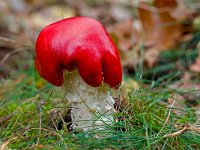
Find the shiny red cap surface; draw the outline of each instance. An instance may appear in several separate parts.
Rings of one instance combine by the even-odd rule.
[[[116,87],[121,83],[122,77],[122,69],[119,56],[118,51],[112,40],[111,40],[101,23],[94,19],[86,17],[71,17],[73,18],[64,19],[60,21],[56,22],[45,27],[40,33],[36,42],[36,53],[35,66],[40,75],[45,79],[51,83],[57,86],[61,86],[63,83],[63,70],[66,69],[69,71],[73,71],[74,69],[78,69],[78,71],[83,80],[89,85],[96,87],[101,85],[103,81],[111,87]]]

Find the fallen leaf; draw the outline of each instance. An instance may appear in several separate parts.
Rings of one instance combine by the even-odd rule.
[[[138,9],[144,32],[144,37],[145,45],[147,45],[149,47],[154,47],[154,49],[163,50],[171,48],[176,46],[178,39],[182,34],[183,31],[182,28],[181,24],[176,19],[171,16],[169,11],[160,11],[158,8],[150,6],[146,4],[141,2]]]
[[[150,48],[149,50],[148,48],[144,54],[145,66],[148,66],[146,67],[151,68],[158,62],[159,58],[159,51],[158,50],[154,48]]]
[[[146,49],[145,48],[144,55],[144,60],[147,67],[153,67],[159,59],[159,56],[160,52],[168,49],[176,47],[179,42],[180,38],[183,34],[183,28],[181,22],[175,18],[171,15],[171,9],[163,9],[162,6],[163,8],[166,2],[169,8],[171,7],[175,7],[176,5],[175,1],[171,0],[166,0],[161,2],[155,1],[157,7],[151,6],[150,5],[143,2],[139,2],[138,10],[141,22],[143,29],[141,32],[143,36],[144,45]]]
[[[159,8],[168,7],[176,7],[177,5],[177,4],[176,0],[154,0],[154,6],[155,6]]]
[[[132,18],[128,18],[128,19],[122,21],[118,23],[113,26],[112,26],[108,29],[110,34],[113,35],[115,35],[117,39],[117,44],[120,50],[122,51],[126,51],[130,50],[130,49],[132,45],[132,40],[131,42],[133,28],[132,26],[133,22]]]
[[[200,70],[200,57],[198,57],[193,65],[190,66],[190,70],[194,72],[198,72],[199,74]]]

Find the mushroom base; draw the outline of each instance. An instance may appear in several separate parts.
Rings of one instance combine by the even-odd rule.
[[[115,112],[115,110],[113,106],[115,102],[111,95],[110,95],[108,90],[108,86],[104,85],[103,85],[99,87],[92,87],[86,84],[82,79],[79,74],[77,70],[72,72],[68,73],[65,74],[65,78],[64,87],[66,91],[66,98],[70,104],[71,108],[71,117],[72,123],[71,128],[74,129],[81,129],[85,131],[90,130],[95,128],[99,128],[99,129],[106,124],[111,124],[113,121],[113,115]]]

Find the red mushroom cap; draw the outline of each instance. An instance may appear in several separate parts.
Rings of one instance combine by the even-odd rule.
[[[40,75],[45,79],[51,83],[57,86],[61,86],[63,83],[63,70],[66,69],[70,72],[77,68],[81,77],[88,85],[95,86],[100,86],[102,82],[102,78],[110,87],[114,87],[120,84],[122,79],[122,69],[119,56],[118,51],[116,47],[111,39],[108,35],[101,23],[94,19],[86,17],[71,17],[73,18],[64,19],[60,21],[56,22],[45,27],[40,33],[36,42],[36,53],[35,66]]]

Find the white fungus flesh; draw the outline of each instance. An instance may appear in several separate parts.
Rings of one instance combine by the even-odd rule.
[[[69,73],[65,73],[65,79],[64,86],[66,93],[66,98],[68,101],[70,105],[71,109],[71,117],[72,123],[71,128],[74,129],[80,129],[85,131],[90,130],[96,128],[101,129],[104,125],[112,123],[114,118],[113,119],[113,115],[115,112],[115,108],[114,110],[113,106],[115,102],[111,95],[110,95],[108,90],[108,86],[104,85],[103,85],[99,87],[92,87],[86,84],[82,79],[79,74],[77,70]]]

